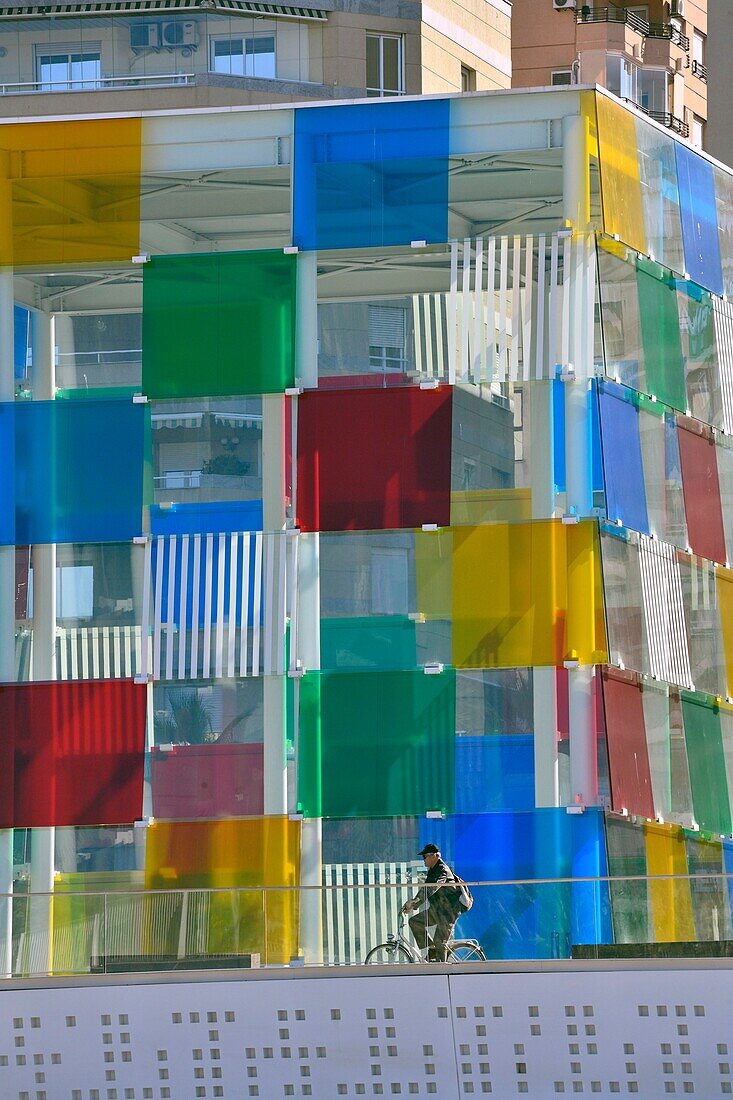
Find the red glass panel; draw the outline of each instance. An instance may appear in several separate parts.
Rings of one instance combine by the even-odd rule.
[[[606,669],[603,674],[603,691],[612,801],[613,810],[624,810],[649,818],[654,818],[654,809],[641,690],[633,674]]]
[[[153,815],[158,820],[252,816],[263,815],[263,745],[259,743],[237,744],[215,744],[205,745],[179,745],[167,749],[155,748],[152,755],[152,781]]]
[[[54,683],[29,683],[0,687],[0,727],[3,733],[0,827],[72,826],[131,823],[141,817],[145,742],[146,686],[128,681],[67,681]]]
[[[298,398],[298,524],[305,531],[390,529],[418,527],[427,522],[447,526],[450,521],[450,492],[452,388],[446,387],[430,392],[411,387],[399,390],[370,390],[339,392],[309,392]]]
[[[695,554],[720,563],[727,561],[715,443],[702,425],[687,418],[678,417],[678,433],[685,507],[690,547]]]

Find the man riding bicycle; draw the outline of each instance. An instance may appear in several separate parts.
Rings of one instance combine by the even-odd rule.
[[[427,903],[427,909],[409,918],[410,929],[420,950],[428,949],[428,961],[446,962],[446,945],[451,936],[456,922],[462,911],[459,904],[460,888],[456,883],[456,876],[442,857],[436,844],[427,843],[419,854],[423,858],[427,871],[425,882],[416,895],[404,904],[403,911],[408,912],[421,908]]]

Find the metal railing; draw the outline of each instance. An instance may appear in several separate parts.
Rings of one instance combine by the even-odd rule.
[[[682,33],[674,23],[650,23],[648,31],[646,33],[647,37],[668,40],[682,49],[688,51],[690,46],[689,37]]]
[[[618,8],[612,5],[603,7],[592,7],[583,4],[576,12],[576,23],[599,23],[604,22],[619,23],[627,25],[642,35],[648,34],[649,22],[634,12],[624,8]]]
[[[268,966],[347,965],[363,964],[368,951],[396,929],[399,910],[417,889],[411,864],[372,864],[401,882],[369,882],[359,869],[370,865],[340,865],[336,883],[317,887],[258,887],[231,889],[124,890],[104,893],[68,891],[59,886],[53,894],[0,895],[0,975],[12,976],[114,973]],[[469,883],[474,900],[472,909],[458,918],[457,935],[478,940],[488,959],[560,960],[576,958],[733,956],[731,905],[733,875],[702,872],[696,875],[674,875],[540,879]]]
[[[707,83],[708,79],[708,70],[705,64],[697,60],[693,60],[691,66],[692,73],[698,77],[703,82]]]
[[[689,50],[689,38],[681,32],[675,24],[670,22],[651,23],[633,11],[611,5],[602,7],[592,7],[588,5],[582,5],[576,12],[576,23],[600,23],[604,22],[625,24],[643,37],[657,38],[669,40],[684,50]]]
[[[625,97],[624,102],[628,103],[649,117],[683,137],[689,137],[689,125],[670,112],[661,112],[648,109],[631,98]]]
[[[58,82],[40,81],[5,83],[0,84],[0,95],[43,93],[49,93],[108,90],[121,87],[142,88],[150,86],[160,87],[195,84],[196,75],[192,73],[175,73],[173,74],[154,74],[135,76],[130,75],[121,77],[66,79]]]

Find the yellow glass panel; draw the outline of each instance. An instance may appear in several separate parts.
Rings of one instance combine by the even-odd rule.
[[[451,620],[451,590],[453,543],[453,534],[449,528],[435,532],[424,532],[418,529],[415,533],[415,554],[417,601],[417,610],[427,620]]]
[[[207,953],[258,952],[263,962],[287,963],[297,952],[298,932],[298,891],[289,888],[298,886],[300,867],[300,823],[280,816],[210,821],[155,822],[147,830],[145,884],[148,890],[218,889],[223,892],[210,896],[209,907]]]
[[[599,535],[596,523],[580,523],[565,527],[567,543],[567,652],[565,659],[577,659],[584,663],[604,663],[608,660]]]
[[[597,525],[590,521],[574,525],[543,521],[510,525],[503,524],[454,529],[453,590],[453,664],[459,668],[503,667],[557,665],[571,658],[588,665],[605,659],[605,634],[598,544]]]
[[[451,491],[451,525],[477,525],[490,522],[516,522],[531,520],[531,490],[527,488],[512,488],[507,490],[499,489],[457,490]]]
[[[598,158],[598,128],[596,104],[597,97],[595,91],[584,91],[580,93],[580,106],[581,114],[587,119],[588,127],[589,156],[597,160]]]
[[[119,950],[123,945],[130,956],[143,954],[143,943],[138,939],[140,924],[127,919],[117,931],[117,935],[111,934],[109,918],[111,908],[105,895],[115,894],[129,910],[132,897],[142,900],[143,874],[139,871],[124,870],[118,871],[79,872],[58,873],[54,879],[52,953],[52,971],[57,974],[86,973],[95,954],[108,956],[123,953]]]
[[[647,254],[647,245],[643,214],[642,195],[638,161],[638,151],[634,115],[602,94],[596,94],[602,201],[604,231],[611,236],[615,234],[625,243],[640,252]]]
[[[24,123],[0,127],[0,265],[126,261],[139,251],[141,130],[140,118],[64,122]]]
[[[655,942],[685,942],[694,940],[696,936],[689,879],[660,879],[656,882],[651,876],[649,886]],[[670,875],[687,875],[688,871],[684,835],[680,826],[648,824],[644,826],[646,847],[647,871],[649,876]]]
[[[725,658],[727,692],[728,696],[733,696],[733,570],[729,570],[722,567],[716,567],[716,583],[719,612]]]

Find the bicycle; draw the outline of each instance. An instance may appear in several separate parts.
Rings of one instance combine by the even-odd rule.
[[[411,943],[403,933],[405,922],[404,912],[400,909],[397,936],[393,933],[388,934],[387,941],[376,946],[369,951],[365,959],[365,964],[421,963],[426,961],[416,946]],[[447,962],[487,961],[479,942],[471,939],[450,939],[446,945]]]

